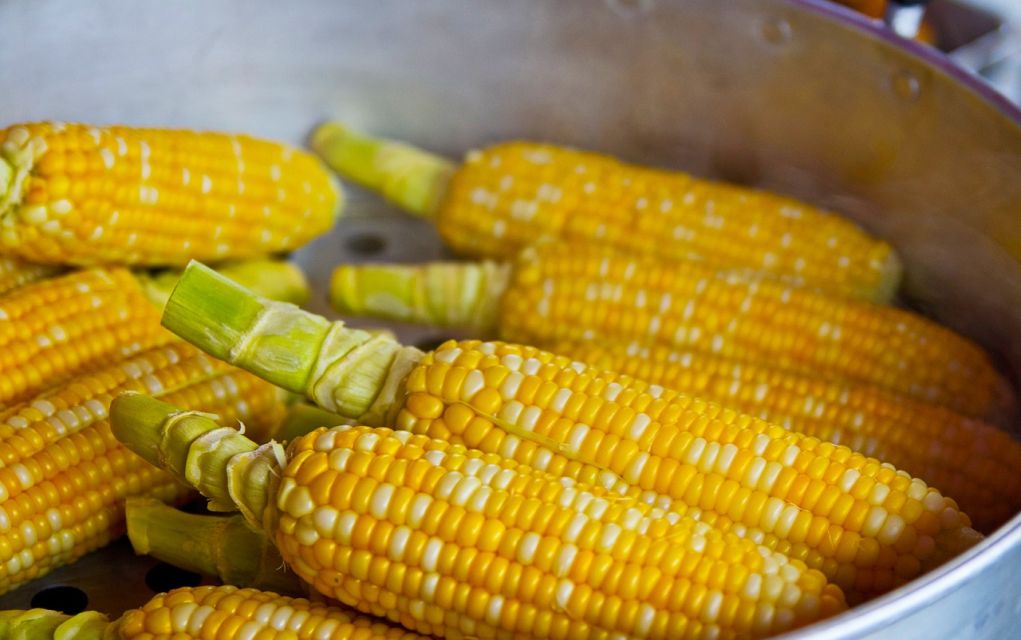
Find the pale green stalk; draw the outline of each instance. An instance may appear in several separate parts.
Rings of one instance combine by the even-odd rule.
[[[170,472],[208,498],[211,510],[228,511],[239,510],[254,527],[272,531],[275,516],[270,504],[285,461],[282,445],[274,442],[258,445],[234,429],[220,425],[208,414],[180,409],[173,405],[136,393],[125,393],[115,398],[110,407],[111,428],[116,438],[149,462]]]
[[[126,502],[126,517],[128,537],[136,553],[149,555],[169,564],[199,574],[216,577],[226,584],[272,591],[280,594],[307,597],[307,589],[299,578],[287,569],[277,549],[265,534],[252,529],[241,515],[201,515],[186,513],[152,498],[132,498]]]
[[[290,391],[304,394],[322,408],[366,425],[382,425],[392,421],[406,376],[423,355],[418,349],[402,346],[386,335],[351,329],[288,304],[262,298],[199,263],[191,263],[164,308],[163,323],[170,330],[214,356],[251,372]]]
[[[447,189],[456,167],[449,160],[402,143],[373,137],[353,131],[338,122],[328,122],[319,126],[311,135],[311,146],[326,162],[329,166],[343,177],[375,191],[409,212],[427,218],[434,217]]]
[[[388,264],[362,264],[342,265],[336,268],[331,279],[330,300],[335,309],[344,315],[365,316],[468,329],[477,332],[492,332],[496,328],[502,298],[507,288],[512,266],[508,264],[489,261],[474,262],[434,262],[416,265]]]

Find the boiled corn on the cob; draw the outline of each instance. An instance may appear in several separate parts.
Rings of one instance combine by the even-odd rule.
[[[361,615],[344,607],[313,603],[305,599],[280,596],[272,592],[226,586],[200,586],[179,588],[156,596],[140,608],[129,611],[112,623],[101,613],[90,611],[71,616],[59,612],[40,609],[0,611],[0,637],[30,640],[232,640],[239,638],[266,640],[417,640],[423,637],[387,623]]]
[[[445,160],[398,143],[370,138],[329,122],[314,133],[312,146],[341,174],[382,193],[410,211],[433,218],[442,236],[455,250],[480,257],[507,258],[541,237],[550,236],[580,242],[606,244],[643,254],[672,258],[699,258],[719,267],[755,269],[772,273],[791,282],[830,290],[834,293],[879,301],[889,301],[897,286],[901,268],[892,247],[864,233],[851,222],[796,200],[760,191],[698,179],[688,175],[628,165],[605,156],[534,143],[512,142],[469,154],[464,164],[456,169]]]
[[[0,244],[6,252],[40,263],[88,265],[103,264],[182,265],[192,258],[210,260],[251,257],[297,248],[333,225],[340,192],[316,158],[292,147],[243,136],[174,130],[43,122],[13,125],[0,131]]]
[[[980,538],[953,500],[888,464],[673,391],[600,370],[529,347],[472,341],[448,343],[428,355],[285,305],[261,299],[200,265],[191,265],[165,307],[164,325],[202,348],[290,390],[308,395],[320,406],[365,424],[387,425],[459,443],[629,495],[628,487],[675,511],[696,510],[705,521],[761,540],[822,570],[857,602],[903,583],[973,544]]]
[[[152,275],[136,274],[121,268],[92,268],[27,285],[0,297],[0,407],[29,398],[76,375],[130,356],[150,347],[168,342],[173,337],[159,326],[160,308],[176,281],[178,271]],[[290,263],[268,260],[255,260],[223,266],[224,270],[270,296],[301,303],[307,295],[307,284],[300,270]]]
[[[426,634],[451,637],[512,635],[557,638],[611,636],[668,638],[767,635],[811,622],[844,609],[842,592],[803,564],[691,519],[670,514],[634,499],[606,495],[605,491],[436,439],[378,428],[344,426],[318,430],[295,441],[286,460],[279,446],[260,447],[206,417],[142,395],[122,395],[111,408],[117,436],[151,460],[187,478],[217,505],[236,505],[252,524],[271,532],[286,562],[319,592]]]
[[[60,268],[53,265],[38,265],[10,256],[0,255],[0,295],[29,283],[44,279],[59,273]]]
[[[1015,471],[1021,467],[1021,444],[996,427],[937,406],[915,401],[874,387],[807,376],[696,351],[677,351],[657,345],[568,342],[549,344],[549,350],[615,372],[719,403],[833,444],[843,444],[860,453],[888,462],[918,477],[956,500],[981,532],[991,532],[1021,510],[1021,479]]]
[[[123,500],[130,495],[148,495],[166,500],[182,498],[188,493],[170,477],[120,445],[111,432],[107,415],[111,400],[120,392],[132,390],[156,394],[187,406],[219,413],[225,419],[241,419],[253,437],[264,439],[283,413],[281,392],[265,382],[218,362],[177,340],[77,378],[6,411],[0,418],[0,593],[16,587],[103,545],[124,531]]]
[[[674,262],[624,254],[603,247],[540,243],[523,251],[512,268],[484,263],[443,263],[421,266],[385,265],[342,265],[334,275],[330,298],[341,313],[373,313],[417,320],[471,322],[475,318],[495,319],[500,338],[522,343],[547,343],[559,340],[590,341],[648,341],[753,361],[808,375],[859,381],[950,408],[965,414],[1006,422],[1017,413],[1014,398],[1007,382],[996,371],[986,354],[974,343],[918,315],[888,307],[831,297],[763,278],[716,271],[696,263]]]

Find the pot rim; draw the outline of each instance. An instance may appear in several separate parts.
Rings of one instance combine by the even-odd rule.
[[[1011,550],[1021,545],[1021,513],[1016,515],[970,550],[911,582],[872,601],[855,607],[837,616],[782,636],[790,640],[825,638],[855,637],[871,632],[941,600],[980,576],[985,569],[999,560]],[[1006,117],[1015,125],[1021,127],[1021,106],[1014,103],[979,76],[961,67],[940,51],[926,44],[900,37],[882,23],[851,9],[826,0],[782,0],[798,10],[814,13],[834,22],[865,32],[868,36],[899,49],[926,65],[944,74]]]

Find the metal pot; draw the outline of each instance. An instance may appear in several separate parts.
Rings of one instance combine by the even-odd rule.
[[[1021,253],[1021,112],[925,47],[904,41],[848,11],[810,0],[583,0],[484,2],[465,0],[332,2],[327,0],[145,3],[124,0],[0,2],[4,44],[0,51],[0,121],[58,119],[230,129],[300,142],[316,121],[328,116],[454,155],[487,142],[521,136],[609,151],[622,157],[786,192],[842,212],[896,244],[907,265],[905,299],[989,346],[1015,374],[1021,367]],[[820,625],[789,635],[793,638],[1010,637],[1021,614],[1021,519],[1015,518],[976,549],[895,592]],[[297,254],[322,292],[332,263],[366,256],[412,260],[441,255],[434,233],[351,189],[351,213],[332,234]],[[53,575],[40,584],[75,583],[88,591],[93,605],[115,612],[150,597],[127,567],[127,554],[107,551]],[[0,598],[0,606],[26,606],[31,593],[25,590]]]

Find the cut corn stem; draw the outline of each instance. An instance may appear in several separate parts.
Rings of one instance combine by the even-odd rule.
[[[380,193],[386,198],[411,213],[425,217],[432,217],[446,193],[450,179],[455,169],[454,164],[441,157],[402,143],[363,135],[335,122],[328,122],[319,126],[312,134],[311,145],[334,170],[355,182]]]
[[[282,446],[273,442],[260,446],[233,428],[216,425],[213,414],[182,410],[173,405],[136,393],[129,392],[118,396],[110,406],[111,423],[116,437],[153,465],[167,470],[197,489],[210,500],[210,509],[217,511],[241,511],[254,526],[261,526],[264,517],[268,517],[267,509],[273,484],[269,476],[284,458]],[[218,428],[212,436],[204,438],[211,430],[210,423]],[[238,478],[252,475],[252,480],[239,483]]]
[[[216,357],[239,365],[290,391],[305,394],[322,407],[344,417],[379,424],[385,423],[385,412],[393,405],[398,390],[395,385],[421,356],[420,350],[402,346],[387,336],[352,329],[305,312],[293,305],[261,298],[198,262],[186,269],[165,308],[163,319],[164,326]],[[325,375],[332,381],[328,388],[321,388],[319,382]],[[214,328],[208,323],[215,318],[217,323]]]
[[[461,327],[478,332],[491,332],[496,329],[500,302],[507,288],[511,265],[483,260],[479,262],[436,262],[417,265],[384,264],[342,265],[335,270],[331,279],[330,302],[340,314],[368,316],[449,327]]]
[[[130,610],[114,622],[98,612],[88,611],[71,616],[55,611],[40,609],[0,611],[0,638],[14,640],[145,640],[171,638],[178,640],[199,640],[242,637],[271,640],[426,640],[421,636],[340,606],[312,603],[303,598],[290,598],[272,592],[226,586],[184,587],[156,595],[141,608]]]
[[[273,591],[287,595],[307,595],[307,585],[285,567],[282,558],[273,543],[263,534],[251,528],[240,515],[226,516],[190,514],[151,498],[131,498],[126,503],[127,534],[136,553],[148,555],[177,567],[200,574],[218,578],[227,584]]]

